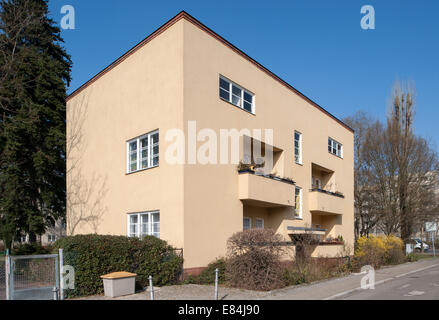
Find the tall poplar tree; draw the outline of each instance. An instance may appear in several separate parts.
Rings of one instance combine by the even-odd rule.
[[[12,240],[24,232],[28,234],[31,242],[36,242],[36,236],[44,233],[47,226],[53,225],[55,221],[65,218],[65,106],[66,90],[70,81],[71,59],[62,46],[63,41],[60,35],[60,30],[52,19],[48,18],[48,4],[46,0],[0,0],[0,236],[9,248]]]

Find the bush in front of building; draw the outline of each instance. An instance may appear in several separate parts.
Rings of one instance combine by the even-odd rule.
[[[103,293],[103,283],[100,276],[113,272],[124,271],[136,273],[136,287],[141,288],[148,286],[148,276],[153,275],[154,286],[159,286],[175,284],[181,271],[183,260],[168,243],[153,236],[147,236],[142,239],[121,236],[99,235],[77,235],[59,239],[54,245],[57,253],[59,248],[63,248],[64,265],[70,265],[74,267],[75,277],[74,289],[66,290],[67,297],[73,297],[93,295]]]
[[[227,246],[226,273],[227,281],[230,286],[244,289],[265,291],[283,287],[284,283],[284,269],[281,263],[281,258],[285,250],[280,244],[283,240],[282,236],[269,229],[251,229],[236,233],[228,239]]]
[[[358,269],[365,265],[370,265],[376,268],[378,268],[384,265],[395,264],[401,263],[406,261],[403,249],[404,245],[403,240],[392,235],[388,236],[364,236],[359,238],[356,243],[356,247],[353,262],[355,268]]]
[[[215,270],[218,269],[218,284],[224,284],[226,279],[225,278],[226,261],[225,258],[217,258],[216,260],[208,264],[208,266],[202,270],[200,274],[195,276],[190,274],[183,282],[183,284],[191,284],[212,285],[215,283]]]

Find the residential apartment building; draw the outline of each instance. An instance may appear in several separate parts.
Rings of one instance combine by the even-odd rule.
[[[354,239],[353,178],[353,132],[349,127],[187,13],[181,12],[69,96],[67,100],[67,132],[68,168],[68,195],[67,228],[77,234],[92,233],[134,236],[154,235],[183,250],[186,269],[203,267],[216,258],[226,254],[226,241],[233,234],[248,228],[272,228],[289,242],[296,235],[306,233],[319,234],[322,244],[315,247],[314,255],[335,256],[340,250],[342,245],[323,243],[324,239],[341,237],[352,246]],[[236,162],[203,164],[194,159],[193,152],[203,153],[202,147],[207,138],[198,136],[195,149],[192,142],[194,126],[197,132],[206,128],[220,138],[223,129],[248,129],[251,133],[240,138],[239,161],[244,157],[244,141],[261,141],[264,147],[264,129],[272,129],[273,168],[270,176],[257,175],[251,170],[238,171]],[[171,155],[175,154],[176,131],[185,133],[184,146],[184,161],[173,161]],[[77,201],[77,187],[82,184],[88,192],[83,201]],[[262,128],[262,137],[252,136],[252,131]],[[217,142],[218,158],[221,145]],[[82,218],[92,214],[94,219]]]

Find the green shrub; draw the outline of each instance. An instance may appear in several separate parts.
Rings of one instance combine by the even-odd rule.
[[[411,253],[407,255],[407,261],[410,262],[415,262],[419,260],[419,258],[415,253]]]
[[[67,291],[67,297],[84,296],[103,293],[103,284],[100,276],[112,272],[125,271],[137,273],[136,286],[142,288],[148,286],[148,277],[152,274],[154,285],[159,286],[167,285],[176,283],[182,266],[182,258],[175,254],[174,249],[164,241],[152,236],[147,236],[142,239],[120,236],[98,235],[79,235],[60,239],[54,245],[55,249],[63,248],[64,264],[73,266],[75,273],[75,289]]]
[[[202,284],[211,285],[215,283],[215,269],[218,268],[218,283],[221,284],[225,283],[225,275],[226,263],[224,258],[218,258],[213,262],[208,265],[198,276],[194,276],[190,275],[185,279],[184,284]]]
[[[292,269],[285,269],[284,278],[285,286],[290,286],[297,285],[308,282],[308,270],[302,270],[300,271]]]
[[[24,244],[20,244],[12,250],[12,254],[15,255],[27,255],[46,254],[50,254],[52,250],[51,246],[44,247],[42,246],[38,243],[26,243]]]
[[[225,282],[225,278],[226,262],[224,258],[218,258],[213,262],[208,265],[206,269],[204,269],[198,277],[201,284],[213,284],[215,281],[215,269],[219,268],[218,269],[218,283],[221,284]]]

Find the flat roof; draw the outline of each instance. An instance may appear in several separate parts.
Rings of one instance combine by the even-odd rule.
[[[144,39],[113,62],[73,92],[66,98],[66,102],[78,94],[83,90],[119,64],[142,47],[180,20],[183,19],[190,22],[221,42],[253,64],[261,70],[295,93],[315,107],[336,121],[351,132],[355,131],[342,121],[333,115],[325,109],[309,98],[265,67],[232,44],[219,35],[199,21],[183,10]]]

